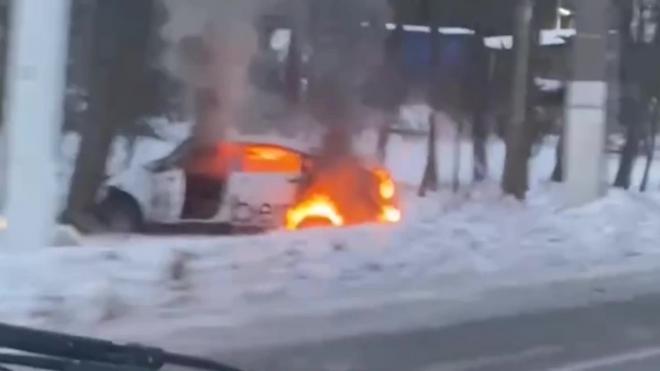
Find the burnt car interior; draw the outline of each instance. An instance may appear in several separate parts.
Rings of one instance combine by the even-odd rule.
[[[218,213],[221,205],[222,197],[227,179],[227,168],[221,164],[223,155],[215,146],[196,146],[191,139],[185,141],[174,150],[171,154],[148,165],[147,168],[154,173],[160,173],[176,169],[183,170],[185,178],[184,204],[180,218],[188,220],[210,219]]]
[[[228,171],[226,163],[229,159],[224,157],[215,147],[199,147],[192,150],[183,168],[185,175],[185,187],[184,204],[181,215],[182,219],[210,219],[217,215],[221,205],[222,197],[227,181]]]

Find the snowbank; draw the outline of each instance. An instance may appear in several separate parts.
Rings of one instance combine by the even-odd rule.
[[[148,236],[98,236],[83,241],[84,247],[57,248],[21,255],[0,251],[0,317],[5,321],[58,328],[92,334],[157,343],[196,346],[190,351],[206,351],[194,338],[210,347],[222,346],[304,338],[310,336],[325,336],[338,331],[351,331],[429,323],[437,325],[497,314],[536,309],[554,305],[575,305],[591,300],[610,300],[656,289],[658,276],[645,273],[660,271],[660,233],[660,193],[642,194],[614,190],[601,201],[580,209],[562,210],[557,188],[544,183],[554,163],[554,143],[548,142],[531,162],[533,191],[525,204],[502,196],[495,182],[453,194],[444,192],[421,199],[408,192],[404,204],[405,221],[398,225],[374,225],[352,228],[234,237]],[[425,150],[419,141],[393,137],[387,163],[398,181],[409,189],[419,183]],[[441,135],[439,160],[442,182],[451,180],[451,135]],[[498,178],[504,156],[502,143],[494,141],[489,148],[493,180]],[[470,179],[471,145],[463,143],[461,177],[465,185]]]
[[[324,230],[295,233],[278,232],[260,236],[223,238],[201,237],[99,237],[86,242],[96,248],[52,249],[26,255],[0,255],[0,318],[6,321],[74,329],[88,333],[94,329],[118,336],[142,336],[135,326],[165,330],[168,323],[191,331],[189,326],[240,327],[269,318],[321,315],[331,315],[353,308],[379,308],[395,303],[446,299],[454,303],[504,287],[550,284],[554,281],[660,268],[660,247],[657,242],[660,219],[660,197],[614,191],[601,202],[576,210],[557,210],[552,188],[534,193],[529,203],[524,205],[500,195],[496,186],[475,189],[461,196],[442,194],[426,199],[408,198],[406,222],[396,226],[369,226],[340,230]]]

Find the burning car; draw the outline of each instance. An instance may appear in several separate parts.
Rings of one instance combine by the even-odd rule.
[[[397,222],[401,217],[397,205],[395,184],[384,169],[368,166],[356,159],[325,164],[318,155],[276,144],[247,142],[222,142],[209,146],[199,146],[189,139],[167,156],[144,166],[130,169],[108,179],[99,195],[98,215],[109,230],[123,232],[137,231],[146,226],[175,227],[229,227],[234,230],[263,230],[286,227],[291,230],[320,226],[340,226],[370,222]]]

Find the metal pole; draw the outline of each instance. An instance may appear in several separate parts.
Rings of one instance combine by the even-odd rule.
[[[8,171],[7,230],[0,247],[9,247],[15,249],[35,249],[48,245],[54,234],[56,206],[56,167],[55,158],[57,151],[56,142],[63,118],[63,110],[70,11],[70,0],[13,0],[11,6],[11,22],[8,76],[6,94],[6,115],[8,147]]]
[[[607,187],[605,153],[605,143],[607,124],[607,98],[608,94],[607,69],[609,14],[609,1],[601,0],[582,0],[576,2],[577,34],[574,40],[573,53],[573,79],[568,84],[568,91],[565,109],[564,153],[565,201],[568,206],[579,206],[602,197],[606,193]]]

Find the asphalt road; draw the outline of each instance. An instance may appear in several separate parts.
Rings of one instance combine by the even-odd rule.
[[[631,301],[600,304],[580,308],[504,317],[440,328],[427,328],[392,334],[368,334],[347,338],[286,347],[255,350],[219,355],[224,360],[239,365],[249,371],[534,371],[538,370],[569,371],[660,371],[660,295],[640,297]]]

